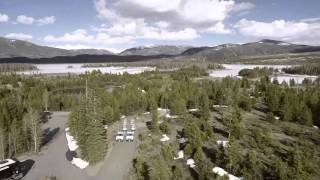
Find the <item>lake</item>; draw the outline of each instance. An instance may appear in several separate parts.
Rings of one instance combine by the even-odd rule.
[[[91,72],[95,70],[99,70],[103,73],[118,74],[122,74],[126,72],[130,74],[137,74],[141,73],[145,71],[151,71],[156,69],[152,67],[81,67],[85,64],[36,64],[38,70],[33,71],[19,72],[19,74],[31,75],[34,74],[69,74],[67,73],[76,74],[81,74],[87,72]]]
[[[150,71],[155,70],[155,67],[81,67],[86,64],[36,64],[38,70],[33,71],[19,72],[19,74],[31,75],[34,74],[80,74],[87,72],[91,72],[95,70],[100,70],[102,73],[119,74],[127,73],[132,74],[138,74],[146,71]],[[220,77],[220,78],[229,76],[234,77],[238,77],[238,73],[243,69],[252,69],[256,67],[261,67],[259,68],[268,67],[280,70],[285,67],[291,67],[286,65],[253,65],[231,64],[222,64],[226,69],[218,70],[214,70],[209,72],[210,77]],[[290,79],[294,79],[296,83],[300,83],[306,78],[313,80],[317,79],[317,76],[299,75],[295,75],[280,73],[275,76],[271,77],[272,79],[277,78],[280,83],[284,81],[289,83]]]
[[[214,70],[209,72],[209,76],[214,77],[219,77],[221,78],[230,76],[233,77],[237,77],[242,78],[238,76],[239,72],[243,69],[253,69],[256,67],[262,68],[265,67],[272,68],[280,70],[278,71],[280,72],[282,68],[289,67],[291,66],[286,65],[251,65],[233,64],[224,64],[222,65],[226,68],[225,69],[219,70]],[[309,80],[314,80],[318,77],[316,76],[302,75],[295,75],[289,74],[281,73],[271,77],[272,81],[274,78],[278,78],[277,79],[280,83],[284,81],[288,83],[292,79],[294,79],[296,83],[300,84],[306,78],[311,79]]]

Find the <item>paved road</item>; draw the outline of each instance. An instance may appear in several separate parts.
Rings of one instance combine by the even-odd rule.
[[[60,180],[120,180],[125,179],[125,177],[128,173],[134,157],[136,145],[136,141],[132,142],[123,142],[115,143],[108,157],[103,164],[100,169],[98,173],[94,176],[89,177],[85,170],[81,170],[72,165],[66,158],[66,152],[68,151],[67,142],[65,136],[65,129],[68,118],[69,112],[54,112],[52,118],[49,122],[44,125],[44,129],[50,128],[51,132],[56,132],[52,138],[47,145],[47,149],[38,155],[31,158],[35,163],[31,169],[23,179],[26,180],[35,180],[41,177],[48,176],[56,176]]]

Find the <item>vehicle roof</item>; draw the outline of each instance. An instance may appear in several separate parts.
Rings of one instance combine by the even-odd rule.
[[[4,167],[15,163],[17,161],[15,161],[11,159],[7,159],[0,161],[0,166],[1,170],[7,169],[2,167]]]

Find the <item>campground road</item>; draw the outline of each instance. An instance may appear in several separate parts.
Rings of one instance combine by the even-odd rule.
[[[59,179],[72,180],[70,179],[84,180],[88,179],[86,173],[75,167],[68,161],[66,157],[66,153],[68,150],[67,141],[65,135],[65,129],[68,118],[69,112],[54,112],[51,119],[44,125],[44,129],[48,128],[53,129],[59,128],[58,132],[54,136],[47,146],[47,150],[45,150],[38,155],[31,158],[35,163],[31,169],[23,179],[26,180],[35,180],[47,176],[55,176]]]
[[[95,175],[89,176],[85,170],[81,170],[73,165],[68,161],[66,157],[66,153],[68,150],[67,141],[65,135],[65,129],[67,124],[69,112],[54,112],[51,119],[44,125],[43,129],[48,129],[49,127],[49,132],[55,132],[53,136],[48,143],[43,151],[37,155],[32,156],[31,158],[34,162],[33,166],[23,179],[26,180],[36,180],[42,177],[49,176],[56,176],[60,180],[74,180],[72,179],[81,180],[121,180],[125,179],[128,173],[132,163],[135,154],[136,144],[137,146],[136,137],[134,142],[117,142],[113,144],[113,147],[110,153],[103,163],[99,171]]]

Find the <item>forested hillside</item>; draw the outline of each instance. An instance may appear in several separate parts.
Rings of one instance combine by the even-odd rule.
[[[151,112],[151,128],[139,132],[138,155],[134,161],[130,175],[130,179],[208,179],[219,177],[211,171],[213,167],[221,167],[233,175],[247,179],[311,179],[320,177],[318,170],[320,162],[319,157],[320,132],[315,127],[320,125],[320,90],[318,81],[300,86],[272,83],[268,77],[263,77],[258,81],[251,81],[245,78],[241,79],[226,78],[220,79],[209,79],[206,69],[195,66],[173,71],[156,71],[133,75],[126,74],[120,75],[103,74],[98,71],[86,74],[74,76],[33,76],[1,75],[1,83],[0,146],[0,152],[1,158],[14,157],[25,152],[39,152],[45,143],[41,129],[42,123],[48,120],[44,114],[46,107],[51,111],[71,111],[69,123],[72,135],[78,140],[81,152],[80,156],[94,164],[102,160],[109,147],[111,140],[106,138],[106,132],[104,125],[111,125],[119,121],[121,115],[142,114],[146,112]],[[157,108],[169,109],[171,117],[158,117]],[[194,159],[196,167],[190,168],[185,165],[185,160],[190,158]],[[168,134],[172,139],[168,142],[159,142],[161,134]],[[179,151],[183,151],[185,159],[175,160],[173,159]],[[219,144],[218,141],[225,141],[228,145]],[[181,137],[187,140],[181,142]]]

